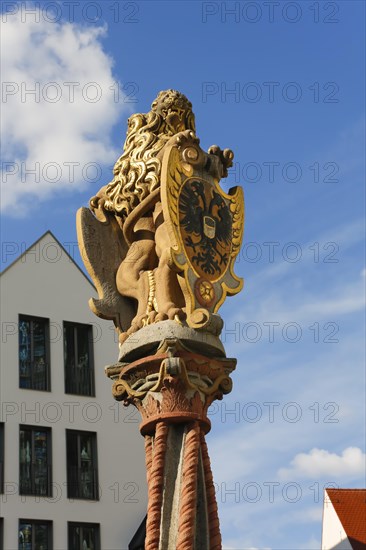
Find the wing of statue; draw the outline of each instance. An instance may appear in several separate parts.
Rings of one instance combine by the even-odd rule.
[[[121,295],[118,291],[116,285],[116,273],[127,252],[128,246],[124,239],[121,229],[113,214],[105,213],[102,221],[96,218],[88,208],[82,207],[77,211],[77,232],[79,247],[86,268],[97,290],[99,299],[91,298],[89,302],[89,307],[98,317],[113,321],[119,333],[125,332],[129,327],[133,318],[136,314],[136,307],[132,300]]]

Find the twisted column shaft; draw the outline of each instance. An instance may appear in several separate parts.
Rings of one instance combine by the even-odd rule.
[[[194,546],[196,523],[197,493],[197,486],[198,464],[200,440],[200,428],[197,421],[188,426],[184,444],[183,466],[182,475],[182,487],[180,497],[180,505],[177,546],[177,550],[191,550]]]
[[[211,466],[207,445],[204,434],[201,431],[201,448],[206,490],[208,518],[209,532],[210,550],[221,550],[222,546],[222,542],[219,521],[218,510]]]
[[[147,481],[149,485],[150,474],[152,465],[153,455],[153,437],[148,435],[146,435],[144,439],[145,441],[145,461],[146,465]]]
[[[168,431],[168,425],[163,422],[158,422],[156,428],[154,443],[152,466],[148,475],[149,484],[148,485],[148,509],[146,529],[145,550],[158,550],[159,547],[160,533],[161,513],[163,497],[164,477],[164,471],[166,447],[166,443]]]
[[[148,510],[145,546],[146,550],[221,550],[222,545],[215,491],[205,435],[197,421],[188,423],[185,428],[180,445],[172,445],[169,441],[178,441],[169,437],[169,430],[176,430],[175,424],[170,424],[159,421],[156,426],[155,436],[145,436],[145,443],[148,489]],[[205,506],[205,511],[200,513],[200,521],[198,525],[198,484],[201,479],[204,497],[200,504]],[[178,465],[172,476],[171,463]],[[207,532],[207,536],[200,537],[199,531]],[[207,540],[207,544],[201,542]]]

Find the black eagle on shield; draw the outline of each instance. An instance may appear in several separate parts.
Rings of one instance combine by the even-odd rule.
[[[191,250],[190,259],[197,272],[209,278],[221,275],[228,265],[230,254],[230,248],[232,233],[232,217],[228,206],[221,195],[211,186],[197,178],[186,182],[182,190],[179,201],[180,211],[180,225],[185,235],[184,240],[185,247]]]

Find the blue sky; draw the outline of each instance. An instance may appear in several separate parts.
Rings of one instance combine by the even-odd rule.
[[[158,91],[172,87],[185,93],[193,104],[198,135],[204,148],[216,144],[234,149],[236,165],[222,185],[224,189],[240,183],[245,191],[246,213],[244,245],[235,270],[246,280],[243,293],[227,301],[221,311],[227,327],[223,330],[227,354],[238,358],[233,392],[211,410],[213,428],[208,440],[214,472],[225,548],[315,549],[320,547],[322,488],[331,482],[342,487],[364,487],[364,415],[365,411],[364,330],[364,93],[364,2],[108,2],[75,2],[73,14],[65,2],[8,3],[8,14],[3,13],[2,186],[2,268],[49,228],[79,262],[76,246],[75,213],[103,185],[110,181],[112,167],[122,148],[129,114],[148,111]]]

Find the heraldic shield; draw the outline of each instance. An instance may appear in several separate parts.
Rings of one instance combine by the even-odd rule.
[[[244,206],[243,191],[241,187],[232,187],[227,195],[219,185],[220,178],[226,173],[219,155],[205,153],[199,146],[199,141],[191,131],[178,143],[168,147],[164,154],[161,175],[161,196],[164,218],[167,223],[171,245],[170,255],[172,268],[178,272],[178,278],[186,301],[187,324],[193,328],[205,327],[223,303],[227,295],[234,295],[243,288],[243,280],[234,274],[234,262],[240,250],[244,224]]]

